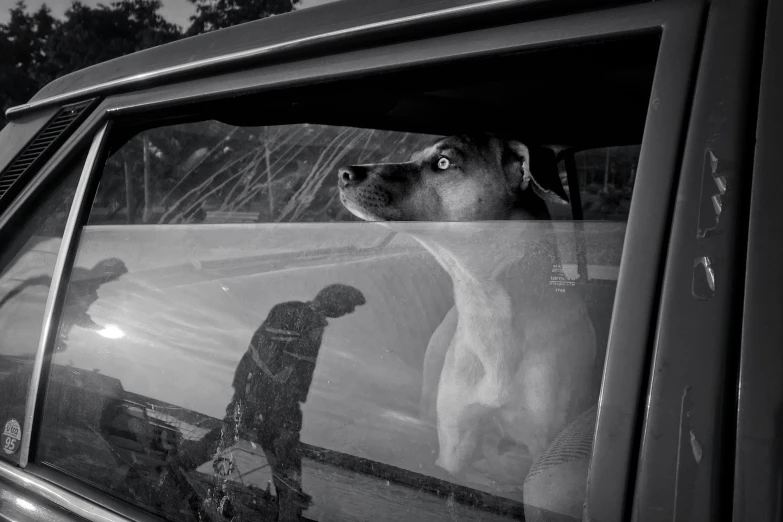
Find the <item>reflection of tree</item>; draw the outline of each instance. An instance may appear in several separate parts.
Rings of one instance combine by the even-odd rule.
[[[632,174],[638,162],[640,150],[640,146],[617,146],[580,151],[574,155],[578,165],[579,181],[580,187],[596,191],[603,189],[607,190],[613,186],[617,188],[622,188],[633,185],[633,178]]]
[[[136,208],[133,191],[133,186],[131,174],[128,163],[127,153],[123,152],[122,159],[125,183],[126,207],[128,209],[127,214],[127,223],[132,224],[135,222],[134,215],[135,213],[130,210]]]
[[[578,152],[575,157],[578,163],[578,175],[584,212],[584,220],[615,220],[622,221],[627,219],[640,149],[640,146],[623,146],[621,147],[609,147]]]
[[[354,219],[339,202],[339,193],[332,177],[339,165],[407,160],[412,152],[430,143],[433,137],[399,132],[312,124],[238,127],[215,121],[205,121],[157,128],[134,137],[109,159],[96,200],[91,223],[139,222],[165,224],[203,222],[315,222],[346,221]],[[627,216],[639,146],[588,149],[576,154],[586,219],[623,219]]]
[[[150,218],[152,198],[151,191],[150,152],[150,144],[148,136],[144,136],[142,139],[142,147],[143,151],[142,155],[143,159],[143,190],[144,198],[143,217],[142,219],[143,223],[148,223],[152,220]]]
[[[264,155],[267,178],[268,203],[269,205],[269,217],[274,216],[274,200],[272,184],[272,175],[270,159],[269,138],[269,128],[264,128]]]
[[[320,151],[309,174],[303,181],[298,189],[289,199],[286,205],[282,210],[276,221],[299,221],[316,197],[329,173],[334,171],[337,166],[352,150],[363,136],[369,134],[370,131],[362,129],[342,128]]]
[[[353,220],[340,203],[336,184],[330,182],[338,165],[349,163],[398,160],[406,160],[411,152],[430,141],[432,137],[385,131],[307,124],[260,127],[235,127],[211,121],[154,129],[135,137],[108,161],[97,197],[92,222],[135,222],[140,217],[131,204],[146,200],[144,211],[150,222],[175,223],[202,221],[209,216],[212,221],[248,221],[271,222]],[[125,220],[119,219],[121,208],[131,215]]]

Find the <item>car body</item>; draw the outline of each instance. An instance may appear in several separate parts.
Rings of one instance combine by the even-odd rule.
[[[193,507],[216,485],[211,460],[183,473],[179,459],[222,427],[237,365],[255,330],[277,302],[310,299],[325,283],[349,283],[361,289],[368,304],[328,325],[303,413],[304,482],[314,501],[304,517],[320,520],[508,519],[549,520],[778,520],[780,503],[781,311],[783,229],[775,210],[781,183],[775,163],[783,116],[783,1],[740,2],[693,0],[568,2],[508,0],[406,2],[343,0],[166,44],[67,75],[46,86],[27,104],[10,109],[0,136],[0,259],[0,319],[0,423],[10,450],[0,454],[0,520],[195,520],[216,507]],[[460,477],[437,468],[438,434],[433,399],[424,397],[432,346],[454,303],[452,280],[414,236],[431,225],[411,222],[392,229],[354,220],[339,202],[333,173],[344,163],[402,161],[434,137],[466,131],[510,132],[528,144],[556,146],[552,158],[570,198],[569,209],[553,207],[551,222],[466,222],[447,229],[479,250],[510,249],[533,253],[544,241],[556,245],[558,262],[536,282],[583,301],[595,328],[600,389],[588,453],[554,460],[542,490],[568,490],[568,499],[522,495],[522,479],[513,470],[532,464],[521,445],[505,451],[504,435],[488,433],[491,448]],[[230,465],[244,468],[221,486],[235,496],[235,519],[273,518],[266,459],[251,436],[235,439]]]

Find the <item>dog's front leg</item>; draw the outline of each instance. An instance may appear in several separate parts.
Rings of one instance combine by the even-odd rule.
[[[461,350],[454,340],[447,353],[441,375],[437,398],[437,422],[439,445],[439,453],[436,465],[455,475],[459,474],[465,466],[475,450],[482,425],[482,419],[494,409],[480,402],[478,389],[485,372],[480,359],[472,352]]]
[[[457,328],[458,314],[456,306],[453,306],[447,313],[444,319],[431,336],[425,355],[422,380],[422,389],[420,401],[420,419],[429,421],[436,419],[436,407],[438,387],[447,352],[453,340]]]

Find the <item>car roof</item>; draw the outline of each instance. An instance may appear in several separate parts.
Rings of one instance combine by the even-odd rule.
[[[93,96],[119,92],[169,82],[179,78],[212,73],[218,68],[236,64],[254,64],[273,56],[277,59],[287,53],[308,49],[322,52],[328,44],[343,42],[347,38],[393,31],[402,31],[431,23],[480,17],[518,7],[527,8],[542,7],[571,11],[591,5],[607,4],[607,0],[569,1],[539,0],[341,0],[331,3],[300,10],[183,39],[101,63],[66,75],[53,81],[40,90],[28,103],[9,109],[6,114],[9,119],[35,108]],[[640,1],[627,0],[621,3],[636,3]]]

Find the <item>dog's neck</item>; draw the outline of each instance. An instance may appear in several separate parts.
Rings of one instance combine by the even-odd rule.
[[[549,308],[543,302],[547,301],[548,281],[552,271],[552,260],[556,255],[551,225],[545,222],[527,221],[483,221],[464,223],[394,223],[393,228],[411,236],[434,256],[451,277],[458,322],[452,344],[455,353],[470,353],[477,357],[483,371],[482,382],[489,383],[482,393],[483,404],[498,407],[506,403],[523,352],[519,348],[528,336],[535,335],[536,330],[526,326],[539,323]]]
[[[489,299],[522,283],[521,277],[539,280],[544,284],[552,270],[553,263],[557,262],[557,251],[550,224],[538,221],[504,221],[459,222],[449,223],[419,222],[393,223],[392,228],[411,236],[434,256],[451,277],[454,284],[455,300],[463,290],[475,296],[484,295]],[[525,281],[528,287],[536,281]]]

